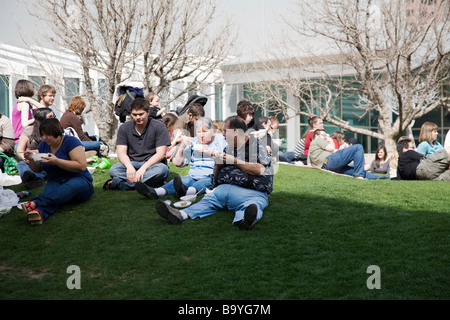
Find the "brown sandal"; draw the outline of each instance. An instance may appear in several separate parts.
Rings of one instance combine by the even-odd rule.
[[[33,210],[27,213],[27,218],[29,222],[33,225],[42,224],[42,215],[40,211],[36,209]]]

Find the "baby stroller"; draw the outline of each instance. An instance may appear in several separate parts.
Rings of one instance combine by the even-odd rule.
[[[208,98],[204,96],[195,95],[191,95],[188,99],[185,105],[186,106],[180,107],[176,110],[176,114],[179,116],[180,116],[188,111],[190,107],[193,103],[198,103],[204,106],[205,106],[208,100]]]
[[[143,87],[142,83],[136,82],[123,82],[116,86],[115,93],[114,92],[113,102],[115,105],[115,114],[119,117],[119,121],[123,124],[126,120],[126,117],[131,114],[131,104],[136,97],[144,98],[144,94]]]

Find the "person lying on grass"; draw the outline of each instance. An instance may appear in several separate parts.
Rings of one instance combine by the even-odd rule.
[[[174,194],[177,199],[183,196],[188,195],[202,194],[212,187],[212,176],[215,163],[213,157],[216,152],[223,152],[226,146],[226,140],[222,134],[214,135],[214,128],[212,120],[206,117],[202,117],[196,121],[195,126],[196,137],[192,139],[183,139],[180,146],[177,150],[173,159],[174,164],[180,168],[190,164],[190,169],[187,176],[182,177],[178,176],[163,186],[155,189],[140,181],[136,182],[135,189],[141,194],[150,199],[156,199],[160,196],[170,195]]]
[[[397,180],[427,180],[450,181],[450,172],[449,168],[450,160],[450,145],[441,150],[431,154],[426,157],[422,154],[414,150],[414,141],[408,137],[402,137],[397,143],[397,150],[399,154],[397,172]]]
[[[336,151],[334,140],[322,129],[316,129],[313,134],[313,138],[309,150],[307,162],[314,167],[332,171],[341,174],[352,176],[359,179],[379,179],[380,176],[364,171],[364,150],[361,144],[356,144]],[[353,166],[348,165],[353,161]]]
[[[47,182],[42,193],[30,201],[22,204],[22,209],[27,215],[28,221],[32,224],[41,224],[46,220],[59,208],[63,205],[70,202],[82,203],[87,201],[92,197],[94,190],[92,183],[93,179],[87,168],[87,163],[84,149],[79,139],[71,136],[67,136],[63,134],[64,130],[58,119],[54,118],[42,120],[39,129],[42,140],[38,147],[38,151],[45,154],[40,161],[32,156],[32,152],[26,151],[24,156],[33,172],[38,172],[45,171],[47,174]]]
[[[259,140],[248,135],[245,122],[239,116],[232,116],[225,120],[225,137],[227,142],[226,153],[215,153],[214,158],[216,164],[214,168],[214,187],[213,192],[207,193],[200,201],[185,209],[179,211],[159,199],[156,205],[156,212],[171,224],[179,224],[188,219],[203,218],[222,210],[229,210],[235,213],[233,224],[242,230],[250,230],[262,217],[263,211],[269,204],[268,199],[273,189],[273,171],[272,160],[266,149]]]

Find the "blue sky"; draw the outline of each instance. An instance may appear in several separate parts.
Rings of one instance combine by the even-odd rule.
[[[291,13],[293,7],[292,0],[222,0],[219,8],[220,16],[227,14],[232,18],[239,31],[239,37],[238,42],[245,55],[251,55],[254,53],[260,53],[265,48],[270,47],[271,42],[271,37],[276,34],[283,28],[279,20],[279,15],[285,15]],[[25,32],[32,33],[35,40],[38,36],[40,31],[46,29],[37,20],[30,16],[16,0],[0,0],[0,30],[2,30],[0,36],[0,42],[15,45],[21,45],[22,43],[18,29],[18,23],[22,26]]]

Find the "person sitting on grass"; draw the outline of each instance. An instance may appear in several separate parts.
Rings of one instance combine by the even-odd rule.
[[[162,121],[156,120],[150,117],[150,106],[147,100],[143,98],[136,98],[131,105],[131,120],[126,122],[119,127],[117,138],[117,154],[119,161],[110,168],[109,173],[111,178],[104,183],[103,189],[131,190],[135,188],[135,183],[139,181],[153,187],[158,187],[162,185],[169,174],[169,169],[167,165],[166,155],[167,147],[171,145],[168,131]]]
[[[32,171],[29,165],[29,161],[24,156],[25,151],[37,152],[39,144],[42,140],[40,132],[40,124],[46,119],[55,117],[53,110],[49,108],[41,108],[34,111],[34,124],[26,127],[20,136],[17,148],[17,152],[19,156],[23,161],[18,162],[17,167],[18,172],[26,189],[34,189],[43,186],[45,183],[46,172],[42,171],[38,173]]]
[[[450,145],[441,150],[431,154],[426,157],[422,154],[414,150],[414,141],[410,138],[403,137],[403,139],[397,142],[397,150],[399,154],[397,170],[397,180],[427,180],[450,181],[450,172],[449,168],[450,160]]]
[[[42,157],[42,163],[32,158],[33,153],[29,151],[24,152],[24,156],[33,172],[45,171],[47,174],[47,183],[42,193],[30,201],[22,204],[22,209],[27,215],[28,221],[32,224],[41,224],[51,216],[58,209],[63,205],[70,202],[80,203],[88,201],[92,196],[94,192],[93,179],[87,168],[87,163],[83,146],[77,138],[70,136],[64,135],[64,130],[58,119],[54,118],[42,120],[39,129],[42,139],[38,147],[38,151],[49,155]]]
[[[426,158],[430,155],[443,149],[443,146],[437,141],[438,133],[438,127],[435,123],[429,122],[425,122],[421,127],[419,138],[419,144],[416,149],[417,152],[423,154]]]
[[[313,139],[310,145],[307,163],[313,167],[326,169],[340,174],[349,175],[359,179],[378,179],[380,176],[364,171],[364,150],[362,144],[356,144],[336,151],[334,140],[322,129],[316,129],[313,134]],[[353,161],[353,167],[348,165]]]
[[[226,141],[223,135],[220,134],[214,135],[214,129],[212,120],[208,118],[203,117],[195,122],[196,137],[191,140],[193,141],[186,146],[184,140],[174,156],[173,161],[177,167],[183,167],[190,164],[190,169],[187,176],[181,177],[177,176],[171,181],[159,188],[155,189],[141,182],[136,182],[135,188],[141,194],[150,199],[156,199],[160,196],[170,195],[174,194],[177,199],[186,195],[202,194],[206,192],[206,189],[210,189],[212,185],[212,176],[215,163],[213,157],[216,152],[223,152],[226,146]]]
[[[263,211],[269,204],[269,196],[273,190],[273,169],[272,160],[264,145],[260,144],[260,140],[248,136],[246,123],[238,116],[232,116],[224,121],[225,137],[227,142],[226,153],[217,153],[214,157],[216,164],[214,168],[214,187],[213,192],[207,193],[200,201],[185,209],[179,211],[159,199],[156,204],[156,212],[171,224],[179,224],[188,219],[204,218],[221,210],[229,210],[235,213],[233,224],[242,230],[250,230],[262,217]]]

